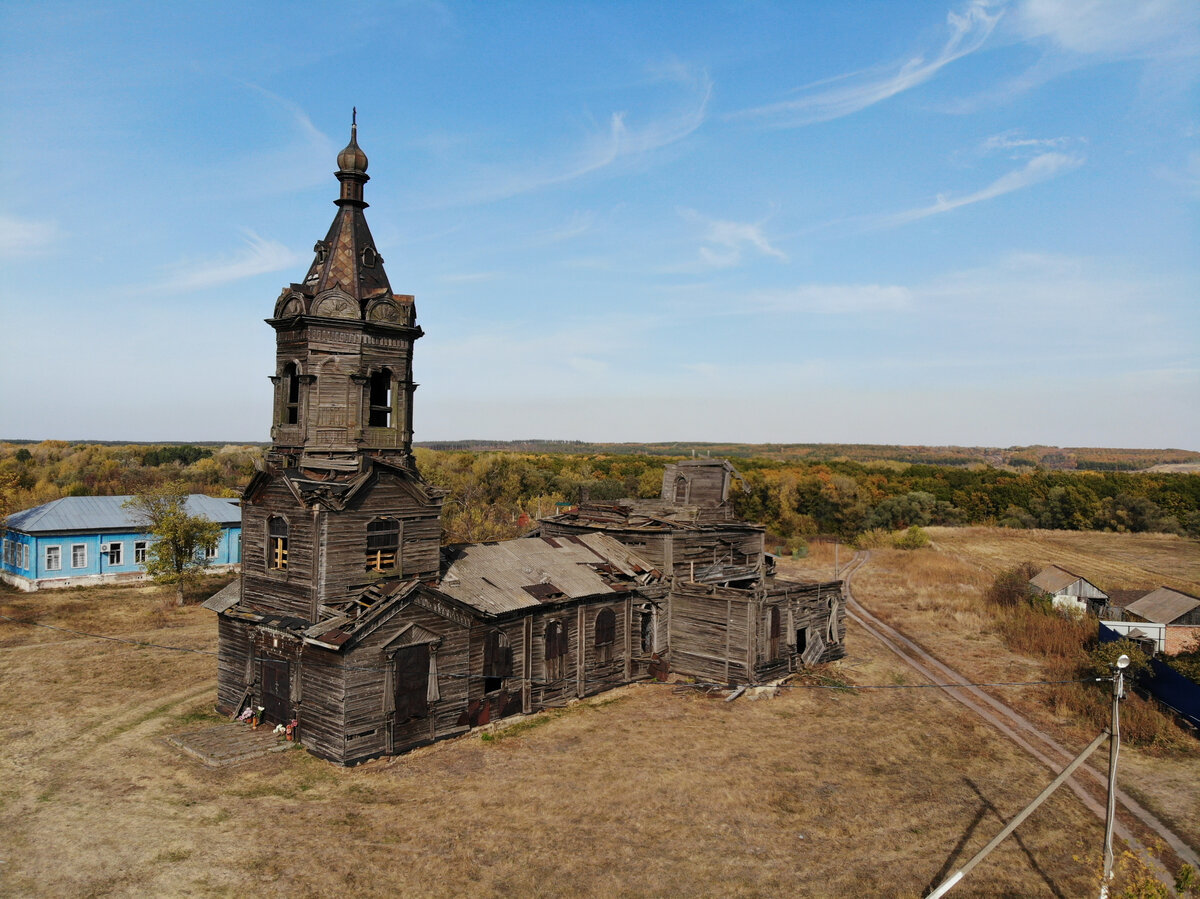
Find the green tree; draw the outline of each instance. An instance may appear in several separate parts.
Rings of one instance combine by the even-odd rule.
[[[220,524],[204,517],[190,514],[187,510],[188,494],[184,485],[176,482],[131,497],[125,504],[146,534],[154,538],[147,552],[146,569],[156,583],[175,586],[178,605],[184,605],[184,590],[193,586],[203,574],[208,562],[204,551],[218,542],[221,536]]]

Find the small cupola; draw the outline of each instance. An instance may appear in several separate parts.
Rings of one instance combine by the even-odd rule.
[[[335,175],[342,184],[338,204],[347,203],[364,206],[368,205],[363,200],[363,185],[370,179],[367,174],[368,160],[366,154],[357,144],[356,107],[352,113],[351,137],[348,144],[338,155],[337,160],[339,168]]]

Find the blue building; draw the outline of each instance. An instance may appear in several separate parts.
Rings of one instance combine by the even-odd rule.
[[[146,579],[144,564],[153,537],[143,533],[132,513],[123,506],[129,496],[78,496],[59,499],[9,516],[5,522],[0,579],[25,591],[54,587],[64,587]],[[222,525],[219,543],[204,550],[211,569],[219,572],[241,563],[241,512],[238,500],[191,494],[186,507],[189,514],[205,517]]]

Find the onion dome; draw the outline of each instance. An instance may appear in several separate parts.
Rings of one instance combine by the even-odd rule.
[[[368,165],[367,157],[357,143],[356,107],[352,116],[351,138],[349,143],[338,155],[337,160],[340,172],[366,173]]]

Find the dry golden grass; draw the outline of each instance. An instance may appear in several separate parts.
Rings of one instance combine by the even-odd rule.
[[[982,723],[934,690],[784,691],[777,699],[726,703],[662,686],[627,687],[489,743],[474,735],[345,771],[295,751],[212,771],[167,745],[163,737],[208,719],[215,692],[214,659],[76,638],[34,643],[35,631],[5,629],[0,672],[0,895],[13,896],[445,895],[757,896],[762,895],[915,897],[976,851],[1049,780],[1048,772]],[[962,896],[1075,896],[1091,892],[1093,871],[1073,858],[1100,844],[1102,825],[1062,790],[954,892]],[[140,635],[162,599],[152,591],[105,591],[103,607],[50,600],[55,620],[125,622]],[[913,678],[893,657],[852,625],[840,675],[860,683],[899,685]],[[213,615],[191,606],[168,609],[154,640],[210,650],[216,641]],[[4,597],[7,607],[31,615],[44,597]]]
[[[915,552],[874,550],[870,563],[854,576],[854,594],[870,609],[968,677],[983,682],[1059,679],[1065,676],[1071,665],[1011,651],[1001,632],[1003,625],[984,604],[983,593],[997,572],[1025,561],[1059,564],[1105,588],[1169,584],[1193,593],[1200,592],[1200,543],[1171,536],[1010,530],[985,528],[929,528],[934,548]],[[1200,757],[1200,744],[1171,726],[1154,747],[1142,750],[1126,747],[1121,754],[1121,786],[1170,823],[1193,848],[1200,849],[1200,782],[1196,778]],[[1107,720],[1107,703],[1072,688],[996,688],[991,691],[1067,745],[1082,746],[1095,734],[1098,720]],[[1129,701],[1124,710],[1129,726],[1149,732],[1160,726],[1136,700]]]

